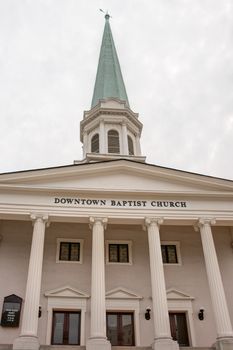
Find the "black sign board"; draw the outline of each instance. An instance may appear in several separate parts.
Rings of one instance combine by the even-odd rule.
[[[1,326],[6,327],[18,327],[19,325],[21,308],[22,302],[22,298],[19,297],[14,294],[13,294],[4,298],[3,308],[2,309]]]

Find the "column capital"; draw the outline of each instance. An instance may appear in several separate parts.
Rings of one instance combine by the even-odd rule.
[[[37,222],[39,222],[47,224],[48,227],[50,223],[49,222],[49,218],[48,214],[43,214],[45,213],[40,214],[36,213],[31,213],[30,218],[33,224],[33,225]]]
[[[107,218],[99,217],[90,217],[89,220],[89,226],[91,229],[94,225],[99,224],[105,229],[107,228],[107,224],[108,220]]]
[[[144,221],[144,228],[148,227],[153,225],[158,227],[159,228],[162,223],[163,225],[163,220],[164,222],[163,218],[159,217],[146,217]]]
[[[209,226],[210,227],[211,225],[215,225],[216,223],[216,219],[214,218],[210,218],[202,217],[204,218],[199,218],[199,219],[195,225],[194,226],[195,231],[199,231],[199,229],[205,226]]]

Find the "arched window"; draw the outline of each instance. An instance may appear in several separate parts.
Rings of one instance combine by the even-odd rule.
[[[108,153],[120,153],[119,135],[116,130],[111,130],[109,131],[108,132]]]
[[[134,147],[132,138],[128,135],[127,139],[128,137],[128,149],[129,155],[134,155]]]
[[[99,153],[99,135],[98,133],[94,135],[91,140],[91,152],[94,153]]]

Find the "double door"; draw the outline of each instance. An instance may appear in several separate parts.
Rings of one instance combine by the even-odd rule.
[[[172,339],[178,342],[179,346],[189,346],[189,341],[187,324],[186,315],[187,314],[180,312],[181,313],[169,312],[169,316],[171,332]]]
[[[53,326],[52,339],[51,344],[54,345],[80,345],[80,329],[81,313],[79,312],[73,311],[54,311],[53,314]]]
[[[112,346],[133,346],[135,345],[134,334],[134,320],[133,313],[127,312],[107,312],[107,337],[110,342]]]

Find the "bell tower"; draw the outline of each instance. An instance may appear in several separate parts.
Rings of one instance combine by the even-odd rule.
[[[114,42],[109,21],[110,16],[106,13],[105,18],[105,24],[101,47],[97,72],[94,90],[91,107],[90,111],[85,111],[80,126],[80,138],[83,145],[83,162],[88,162],[127,158],[145,163],[145,157],[141,156],[140,139],[142,128],[142,124],[138,118],[138,114],[133,112],[130,107]]]

